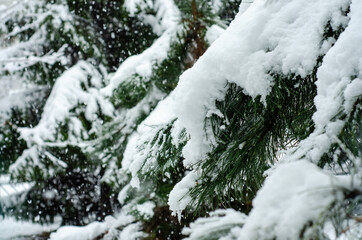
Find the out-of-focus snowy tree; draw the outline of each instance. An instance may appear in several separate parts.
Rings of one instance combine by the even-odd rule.
[[[24,202],[13,210],[25,218],[36,219],[40,221],[51,221],[56,215],[62,215],[64,223],[83,224],[92,219],[101,219],[112,212],[112,190],[100,181],[104,169],[98,161],[82,149],[82,142],[91,140],[96,137],[94,130],[96,126],[110,120],[113,115],[113,106],[99,91],[107,84],[107,73],[129,56],[141,52],[152,43],[155,36],[150,26],[146,24],[135,16],[131,17],[121,2],[115,1],[20,1],[3,10],[1,16],[1,52],[0,69],[2,86],[17,83],[18,87],[10,92],[2,99],[1,116],[1,149],[0,154],[2,172],[10,172],[14,180],[36,182],[35,187],[31,189]]]

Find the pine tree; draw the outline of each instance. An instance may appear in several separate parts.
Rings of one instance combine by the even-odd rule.
[[[361,113],[360,101],[361,91],[350,92],[352,88],[360,86],[357,63],[361,53],[357,43],[361,38],[356,34],[361,13],[359,1],[341,1],[322,6],[322,1],[309,2],[293,1],[288,3],[281,1],[256,1],[245,14],[236,20],[190,71],[182,75],[175,93],[176,116],[191,137],[183,150],[185,158],[184,165],[191,167],[191,172],[179,182],[171,192],[169,202],[171,209],[181,216],[182,210],[207,212],[212,208],[231,207],[249,215],[240,218],[240,222],[234,223],[233,219],[234,213],[225,213],[209,219],[200,219],[183,232],[195,240],[200,232],[213,226],[219,230],[211,230],[205,237],[211,239],[219,234],[227,239],[328,239],[330,233],[325,230],[329,224],[333,226],[336,236],[347,234],[350,239],[357,239],[361,236],[359,219],[361,202],[361,143],[360,139]],[[315,15],[312,9],[324,10]],[[252,44],[252,38],[257,38],[259,42]],[[288,12],[294,9],[293,18]],[[209,86],[200,91],[202,85]],[[306,16],[314,21],[306,21]],[[241,64],[233,65],[236,60]],[[341,59],[347,62],[342,65]],[[239,45],[232,45],[237,41]]]
[[[361,78],[362,35],[359,30],[362,22],[362,5],[359,0],[307,1],[260,0],[256,1],[196,0],[76,1],[60,0],[56,1],[40,0],[18,4],[6,11],[0,22],[1,53],[0,72],[3,79],[26,82],[26,90],[20,94],[26,98],[26,104],[14,103],[2,109],[0,135],[0,152],[2,173],[10,172],[14,180],[36,183],[19,204],[8,209],[18,216],[46,223],[61,215],[63,224],[84,225],[79,232],[88,232],[88,238],[101,239],[257,239],[331,239],[335,236],[359,239],[362,196],[361,147]],[[51,238],[74,238],[66,227],[61,227]]]
[[[207,48],[210,40],[206,40],[206,31],[212,26],[219,31],[228,24],[237,10],[237,3],[229,10],[227,2],[212,4],[208,1],[142,1],[130,2],[108,1],[29,1],[14,6],[5,12],[6,17],[2,19],[2,52],[7,54],[11,61],[4,61],[1,71],[3,76],[12,80],[19,79],[30,87],[44,89],[44,94],[36,100],[36,120],[28,123],[28,108],[33,109],[32,102],[28,101],[21,110],[16,104],[8,107],[20,117],[7,114],[3,118],[18,124],[4,125],[4,138],[9,143],[2,148],[3,157],[8,161],[4,167],[4,172],[12,162],[9,170],[14,180],[36,182],[34,186],[19,205],[10,210],[25,219],[30,219],[42,222],[52,222],[57,215],[61,215],[64,224],[83,225],[117,211],[117,204],[113,200],[116,193],[128,184],[129,173],[121,171],[123,154],[130,136],[161,100],[175,88],[182,72],[191,67]],[[166,235],[173,231],[175,236],[179,234],[181,226],[172,229],[174,221],[167,206],[167,195],[177,181],[183,176],[184,171],[179,162],[179,176],[164,183],[164,174],[158,173],[152,176],[152,187],[158,187],[153,200],[146,194],[131,188],[134,194],[126,208],[138,219],[146,222],[145,231],[156,237],[161,228],[170,228],[161,232]],[[152,226],[153,220],[148,220],[136,209],[138,205],[145,203],[146,199],[154,201],[156,211],[170,219]],[[175,155],[174,162],[181,158],[180,147],[170,152]],[[108,74],[121,64],[115,75]],[[21,124],[16,121],[21,117],[27,120]],[[186,138],[185,132],[181,132],[180,138]],[[14,156],[8,159],[9,151]],[[159,131],[170,131],[166,128]],[[168,161],[165,155],[163,161]]]
[[[173,10],[170,6],[165,5],[173,18],[178,17],[174,22],[148,50],[130,61],[124,61],[111,80],[110,86],[106,89],[118,111],[118,116],[111,122],[100,129],[100,139],[95,142],[90,151],[96,154],[107,163],[108,168],[103,179],[109,184],[120,191],[118,199],[125,209],[143,223],[143,230],[148,233],[149,239],[180,239],[182,227],[194,217],[190,216],[187,221],[181,224],[173,217],[167,205],[168,195],[172,188],[184,175],[186,170],[181,163],[183,157],[181,151],[188,137],[185,131],[181,129],[176,135],[171,136],[174,119],[169,119],[165,121],[164,125],[151,127],[152,131],[138,140],[139,133],[151,116],[157,112],[156,107],[177,85],[179,76],[187,69],[193,66],[194,62],[204,53],[211,40],[207,39],[207,30],[213,28],[220,32],[225,25],[229,23],[229,17],[236,14],[238,4],[228,11],[223,10],[228,6],[226,1],[218,6],[211,5],[209,1],[174,1],[177,9]],[[142,159],[152,161],[144,171],[140,169],[130,169],[131,162],[138,162],[130,156],[135,145],[138,149]],[[160,45],[167,39],[167,48],[160,51]],[[145,207],[153,209],[153,214],[144,211]],[[159,11],[164,11],[160,6]],[[164,116],[166,120],[169,116]]]

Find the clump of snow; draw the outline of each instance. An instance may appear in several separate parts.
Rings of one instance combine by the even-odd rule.
[[[187,227],[182,230],[182,234],[188,236],[185,240],[200,240],[204,239],[206,240],[211,238],[215,239],[216,237],[220,238],[226,235],[228,231],[229,231],[236,226],[241,226],[244,224],[247,217],[245,214],[239,212],[232,209],[219,209],[209,214],[209,217],[199,218],[194,222],[190,224],[190,227]]]
[[[71,226],[64,226],[60,228],[55,232],[50,235],[50,240],[67,240],[71,239],[76,240],[91,240],[96,238],[100,236],[106,232],[108,228],[106,222],[94,222],[90,224],[83,227]]]
[[[168,204],[174,215],[177,215],[179,221],[181,221],[182,211],[188,206],[189,206],[192,200],[191,196],[189,194],[189,190],[197,185],[197,181],[200,177],[199,173],[195,171],[191,171],[179,182],[175,185],[169,196]]]
[[[143,20],[146,24],[150,24],[156,34],[160,35],[167,30],[174,27],[175,23],[179,22],[179,17],[178,10],[174,2],[169,0],[158,0],[154,1],[146,0],[132,0],[128,1],[125,1],[124,5],[131,14],[131,16],[137,14],[138,17],[143,18]],[[156,15],[146,14],[146,9],[156,9]]]
[[[142,224],[139,222],[136,223],[130,224],[124,228],[120,234],[119,239],[136,240],[144,238],[148,235],[141,231],[142,227]]]
[[[343,107],[347,113],[351,112],[354,104],[357,98],[362,95],[362,79],[358,78],[356,78],[350,82],[346,87],[345,91],[344,92],[344,97],[345,101],[343,105]]]
[[[119,193],[117,199],[120,204],[124,205],[128,196],[128,192],[131,188],[132,187],[131,184],[127,184],[127,185],[123,187],[121,191]]]
[[[30,237],[32,236],[41,234],[45,232],[49,232],[53,231],[59,227],[60,223],[56,223],[51,225],[42,225],[34,223],[22,221],[18,221],[12,218],[7,217],[7,218],[0,219],[0,232],[1,234],[0,239],[12,239],[24,237]]]
[[[103,222],[94,222],[82,227],[76,226],[65,226],[61,227],[55,232],[50,235],[50,240],[92,240],[101,237],[105,240],[120,239],[134,240],[139,239],[147,236],[142,230],[142,226],[140,222],[135,222],[135,218],[127,213],[129,213],[125,206],[116,216],[107,216]]]
[[[50,235],[50,240],[67,240],[71,239],[78,240],[92,240],[101,237],[106,240],[117,239],[137,239],[136,235],[137,236],[144,236],[144,232],[141,232],[141,227],[139,223],[134,224],[133,222],[135,221],[134,217],[129,215],[126,211],[122,210],[117,216],[107,216],[103,222],[93,222],[85,226],[80,227],[78,226],[62,226],[55,232]],[[128,235],[129,233],[129,237],[123,237]]]
[[[304,226],[310,221],[316,221],[324,211],[328,208],[336,201],[343,200],[343,190],[350,188],[350,181],[349,177],[337,177],[322,170],[313,164],[304,160],[281,165],[267,178],[262,189],[258,192],[256,197],[253,201],[253,209],[244,225],[238,233],[238,239],[269,239],[273,238],[288,239],[298,239]]]
[[[317,128],[326,126],[337,112],[341,106],[343,101],[346,101],[348,105],[356,96],[361,94],[361,88],[357,89],[352,92],[351,87],[356,87],[361,86],[360,83],[362,76],[362,67],[361,63],[362,59],[362,48],[359,46],[362,39],[362,34],[359,30],[361,26],[362,16],[361,2],[355,0],[351,3],[349,16],[351,19],[347,27],[335,44],[327,53],[320,68],[318,70],[318,79],[316,83],[318,92],[315,101],[317,111],[313,117],[313,119],[316,124]],[[338,96],[344,92],[344,96]],[[354,84],[348,87],[352,82]]]
[[[154,213],[153,210],[156,206],[154,202],[148,201],[142,204],[137,204],[136,208],[139,214],[145,218],[148,219],[152,217]]]

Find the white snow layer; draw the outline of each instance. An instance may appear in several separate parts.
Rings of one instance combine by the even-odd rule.
[[[210,45],[218,38],[222,35],[221,34],[226,30],[219,26],[215,24],[214,23],[207,31],[205,37],[207,41]]]
[[[263,102],[273,85],[273,80],[270,73],[276,73],[286,75],[297,75],[304,77],[311,73],[316,65],[318,57],[328,53],[318,74],[318,95],[316,99],[317,111],[314,118],[318,127],[324,111],[332,111],[322,105],[321,100],[335,103],[334,99],[326,100],[338,96],[338,91],[332,94],[327,90],[329,85],[332,91],[337,88],[331,83],[340,84],[342,71],[335,75],[334,72],[346,65],[350,70],[354,68],[360,69],[361,65],[360,56],[361,44],[360,33],[357,29],[361,29],[361,13],[356,13],[362,9],[359,2],[354,4],[350,17],[354,18],[341,38],[331,50],[333,39],[323,40],[323,34],[328,21],[335,30],[340,26],[345,27],[348,23],[349,18],[344,16],[342,12],[349,6],[351,0],[296,0],[292,1],[286,0],[257,0],[243,13],[238,15],[227,30],[219,37],[193,67],[182,75],[174,94],[174,110],[181,124],[191,136],[183,151],[185,166],[191,167],[203,160],[214,144],[212,132],[208,129],[204,130],[204,119],[212,114],[220,114],[215,107],[215,100],[222,100],[225,94],[227,81],[235,83],[244,89],[244,93],[253,97],[260,96]],[[169,202],[171,210],[180,214],[187,204],[185,201],[190,198],[179,193],[186,192],[195,184],[197,172],[191,171],[192,177],[187,176],[177,184],[170,194]],[[347,56],[351,55],[356,56],[349,59],[343,59],[324,70],[325,66],[342,51]],[[327,81],[327,74],[330,67],[333,69],[334,77]],[[337,123],[330,126],[330,128],[340,129],[341,125]],[[350,44],[348,52],[344,52],[346,43]],[[324,146],[324,138],[316,142]],[[340,41],[345,41],[342,46],[338,47]],[[343,64],[345,60],[353,65]],[[352,75],[343,73],[347,78]],[[353,96],[359,93],[353,92]]]

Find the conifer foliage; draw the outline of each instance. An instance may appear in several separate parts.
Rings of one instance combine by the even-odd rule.
[[[362,115],[361,107],[362,89],[362,2],[358,0],[186,0],[23,0],[0,10],[0,84],[5,88],[0,97],[0,174],[10,175],[11,181],[30,183],[31,188],[10,201],[0,198],[0,210],[2,214],[41,224],[57,223],[62,225],[48,236],[52,239],[340,239],[361,239],[362,180],[361,139]]]

